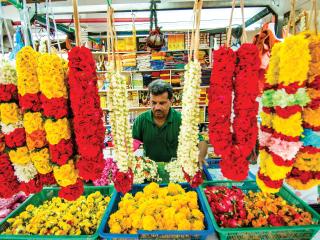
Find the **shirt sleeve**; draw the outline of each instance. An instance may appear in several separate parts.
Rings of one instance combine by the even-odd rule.
[[[204,141],[205,141],[204,137],[199,133],[198,134],[198,138],[199,142]]]
[[[140,117],[139,117],[135,119],[132,129],[132,135],[133,139],[136,139],[142,142],[143,142],[142,131],[142,121]]]

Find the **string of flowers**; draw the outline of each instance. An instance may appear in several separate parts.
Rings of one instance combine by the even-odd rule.
[[[123,194],[131,190],[131,187],[133,183],[132,163],[134,159],[133,148],[133,141],[129,119],[129,113],[127,101],[127,97],[126,82],[124,77],[120,73],[116,71],[111,63],[107,66],[108,73],[106,76],[110,81],[108,96],[108,100],[110,112],[110,121],[112,129],[113,134],[114,148],[114,158],[117,164],[118,170],[114,177],[114,182],[116,190],[123,193]]]
[[[67,118],[68,114],[67,97],[68,99],[67,88],[65,82],[65,75],[63,65],[63,61],[57,54],[51,54],[45,53],[40,55],[38,62],[37,72],[40,85],[43,113],[46,119],[44,126],[46,134],[46,138],[49,144],[49,149],[51,157],[51,165],[55,165],[52,167],[50,166],[50,172],[53,170],[54,177],[58,184],[62,187],[59,192],[59,196],[68,200],[76,200],[83,192],[83,182],[78,179],[78,170],[76,169],[72,158],[73,154],[73,145],[71,137],[71,132],[69,120]]]
[[[7,62],[1,62],[0,69],[0,121],[1,125],[0,130],[0,198],[8,198],[10,197],[19,191],[19,183],[16,176],[8,155],[8,154],[4,152],[10,148],[19,147],[25,144],[25,135],[24,130],[22,126],[21,119],[16,102],[17,100],[17,77],[16,72],[14,67],[11,63]]]
[[[262,121],[259,134],[260,150],[260,168],[256,180],[258,185],[262,191],[267,192],[274,193],[279,191],[287,175],[291,171],[297,154],[302,145],[300,138],[303,132],[302,121],[302,108],[308,104],[310,99],[304,87],[308,76],[309,62],[311,58],[308,47],[308,41],[303,34],[286,38],[284,42],[275,44],[272,50],[268,71],[266,77],[265,91],[262,97],[263,111],[261,114]]]
[[[221,155],[221,171],[225,177],[233,180],[240,181],[246,179],[249,171],[249,163],[247,158],[252,151],[255,145],[258,131],[257,124],[258,103],[256,101],[259,92],[258,88],[259,54],[257,47],[251,44],[243,44],[236,53],[231,49],[223,47],[214,52],[214,60],[215,64],[211,76],[211,81],[209,91],[209,137],[216,154]],[[231,122],[232,108],[232,103],[235,116],[232,124]],[[232,102],[232,93],[234,90],[234,99]],[[231,126],[233,131],[231,132]]]
[[[68,53],[69,65],[69,78],[68,78],[70,97],[71,107],[73,114],[73,125],[78,154],[79,153],[80,157],[77,161],[76,166],[79,172],[80,177],[85,180],[91,180],[93,181],[101,177],[104,166],[103,151],[102,153],[105,129],[102,120],[102,111],[100,107],[100,101],[97,86],[97,78],[95,70],[95,63],[90,50],[84,47],[75,47]]]
[[[309,67],[307,90],[310,94],[311,101],[303,110],[303,124],[304,130],[302,138],[303,146],[298,153],[292,170],[286,180],[288,184],[297,189],[302,190],[308,189],[320,184],[320,122],[319,118],[320,114],[320,37],[314,34],[306,33],[306,37],[310,40],[309,44],[309,48],[311,56],[311,61]]]
[[[198,100],[200,96],[201,70],[201,64],[197,61],[189,61],[185,68],[184,82],[184,86],[182,98],[182,122],[180,127],[180,131],[178,141],[177,158],[179,169],[182,169],[186,180],[191,183],[192,187],[196,187],[203,182],[202,177],[201,171],[199,167],[198,157],[199,153],[198,146],[199,141],[198,138],[198,125],[200,121],[199,116],[199,111]],[[173,175],[170,171],[168,175]],[[172,176],[169,178],[173,178]]]
[[[37,74],[37,63],[39,54],[29,46],[20,49],[17,55],[16,61],[18,80],[18,85],[19,105],[23,113],[23,123],[26,134],[26,145],[13,151],[9,152],[10,159],[14,164],[15,171],[21,183],[20,188],[27,194],[41,191],[43,185],[49,185],[55,183],[52,173],[52,169],[50,165],[50,157],[45,134],[43,117],[40,111],[42,110],[40,98],[40,87]]]

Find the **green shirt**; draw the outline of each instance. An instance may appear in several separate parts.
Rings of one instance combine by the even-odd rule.
[[[166,121],[161,127],[157,127],[153,120],[153,115],[151,109],[145,112],[138,116],[134,123],[133,128],[133,138],[139,140],[143,142],[144,149],[146,156],[153,160],[157,162],[169,162],[173,158],[177,157],[178,138],[180,129],[181,121],[181,113],[172,108],[171,107]]]

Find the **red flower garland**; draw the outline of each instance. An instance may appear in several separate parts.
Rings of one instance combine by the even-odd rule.
[[[6,102],[13,101],[17,100],[18,96],[17,95],[17,86],[13,84],[0,84],[0,102]]]
[[[130,167],[127,173],[125,173],[118,171],[116,173],[114,177],[113,175],[113,179],[114,185],[117,191],[122,193],[123,194],[124,194],[130,191],[132,187],[133,181],[133,173]]]
[[[15,148],[20,147],[24,145],[25,145],[26,141],[26,136],[25,129],[23,128],[16,128],[14,131],[6,135],[5,136],[5,144],[10,148]]]
[[[236,55],[231,49],[223,47],[214,52],[214,67],[211,76],[211,82],[209,92],[209,136],[216,154],[221,155],[222,159],[220,163],[222,173],[226,177],[233,180],[239,181],[243,180],[247,177],[249,168],[247,158],[255,146],[258,133],[257,121],[258,107],[256,100],[259,93],[258,82],[258,74],[260,63],[258,49],[253,44],[243,44],[239,49]],[[231,125],[232,92],[234,88],[234,110],[235,116],[233,124],[233,133],[230,131]],[[236,74],[235,80],[233,81],[234,74]]]
[[[103,153],[102,153],[105,129],[103,125],[102,116],[102,111],[100,107],[100,100],[97,87],[97,78],[95,70],[95,63],[90,50],[84,47],[75,47],[68,53],[69,63],[69,81],[71,106],[74,116],[73,123],[78,151],[81,156],[77,163],[77,167],[79,170],[79,175],[86,180],[96,180],[101,176],[104,166]]]
[[[42,93],[40,97],[42,103],[43,113],[45,117],[49,118],[51,117],[57,119],[61,119],[67,116],[68,112],[67,99],[63,98],[64,97],[59,98],[55,98],[49,99],[45,97]]]
[[[289,173],[288,178],[291,178],[298,179],[304,184],[308,183],[310,180],[315,179],[320,180],[320,171],[307,171],[301,170],[295,167],[293,167],[292,171]]]
[[[8,198],[15,194],[15,193],[19,192],[19,182],[18,182],[16,177],[14,174],[14,170],[9,159],[9,156],[6,154],[0,154],[0,198]]]
[[[49,144],[49,149],[51,157],[52,162],[53,162],[61,166],[65,164],[66,164],[73,154],[73,145],[71,139],[68,140],[62,139],[58,144],[54,145]]]
[[[35,112],[39,112],[41,109],[40,93],[34,94],[33,94],[28,93],[23,96],[19,95],[19,105],[23,113],[24,112],[29,110]]]
[[[72,185],[66,186],[68,187],[62,187],[58,194],[59,197],[70,201],[73,201],[80,197],[83,193],[84,191],[84,187],[83,183],[79,178],[76,183]]]

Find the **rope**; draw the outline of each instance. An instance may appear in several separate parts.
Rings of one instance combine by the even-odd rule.
[[[49,1],[47,0],[45,1],[46,11],[46,22],[47,38],[47,47],[48,53],[51,53],[51,46],[50,31],[50,27],[49,12]]]
[[[242,33],[243,43],[246,43],[247,41],[247,36],[245,24],[244,17],[244,0],[240,0],[241,11],[242,17],[242,29],[243,29]]]
[[[295,0],[291,0],[291,6],[289,18],[288,24],[288,28],[289,34],[292,27],[293,29],[293,33],[295,36],[296,32],[296,27],[295,12],[295,8],[296,2]]]
[[[55,33],[57,38],[58,48],[61,58],[62,56],[60,41],[57,35],[58,35],[58,31],[56,23],[54,14],[52,6],[52,4],[51,0],[49,0],[49,7],[50,11],[54,26]]]
[[[203,1],[201,0],[196,0],[194,5],[193,12],[193,24],[191,36],[190,50],[188,51],[189,55],[188,54],[188,59],[190,62],[193,56],[193,60],[196,61],[198,60],[198,55],[200,40],[200,26],[201,12]]]
[[[229,25],[227,34],[227,38],[226,47],[230,47],[231,42],[231,38],[232,28],[231,28],[233,17],[234,10],[236,3],[236,1],[234,0],[232,0],[232,6],[231,13],[229,21]]]
[[[76,46],[80,46],[81,45],[80,38],[81,40],[80,35],[80,26],[79,22],[78,5],[78,1],[76,0],[72,0],[73,6],[73,11],[75,27],[75,34],[76,42]]]

